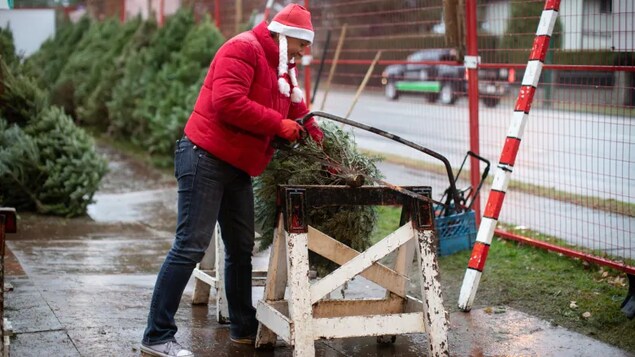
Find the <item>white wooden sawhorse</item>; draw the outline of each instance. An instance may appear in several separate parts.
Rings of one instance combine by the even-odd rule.
[[[225,250],[223,242],[221,238],[221,233],[218,223],[212,237],[212,240],[201,262],[196,267],[193,272],[195,279],[195,284],[192,301],[192,304],[208,304],[210,297],[210,290],[213,286],[215,290],[216,302],[216,318],[218,322],[224,324],[229,323],[229,316],[224,284],[224,264]],[[265,284],[266,271],[252,271],[252,286],[261,286]]]
[[[281,205],[270,257],[267,278],[263,298],[257,305],[257,318],[260,323],[255,347],[274,346],[277,336],[294,347],[294,356],[307,357],[315,355],[314,341],[323,338],[339,338],[363,336],[380,336],[424,332],[428,334],[430,356],[448,356],[448,315],[443,306],[436,253],[437,247],[431,201],[421,196],[417,199],[386,187],[304,186],[279,186],[278,201]],[[308,209],[327,205],[402,205],[402,226],[363,253],[358,252],[308,225]],[[360,275],[385,288],[387,292],[385,299],[329,300],[326,296],[356,275]],[[309,250],[325,257],[340,265],[338,269],[313,284],[309,282]],[[419,256],[416,260],[420,273],[423,302],[407,295],[408,275],[415,253]],[[394,267],[390,268],[377,262],[397,249]],[[428,187],[413,187],[407,189],[423,194],[430,191]],[[288,287],[289,296],[285,300],[285,291]]]

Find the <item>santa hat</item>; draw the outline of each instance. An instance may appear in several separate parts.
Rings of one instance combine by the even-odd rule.
[[[287,50],[287,36],[313,42],[314,34],[312,25],[310,12],[300,5],[294,4],[290,4],[284,8],[276,15],[268,26],[269,30],[279,34],[279,51],[278,82],[280,92],[288,97],[290,96],[293,103],[300,103],[303,99],[303,94],[298,85],[295,67],[295,59],[291,59],[292,68],[289,70]],[[289,84],[290,79],[291,87]]]

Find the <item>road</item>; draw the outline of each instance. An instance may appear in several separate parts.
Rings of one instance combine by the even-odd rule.
[[[532,108],[518,155],[512,179],[575,194],[635,203],[635,122],[632,118],[585,113]],[[416,96],[402,97],[397,101],[389,101],[379,92],[370,91],[361,96],[351,115],[350,119],[385,130],[440,153],[448,158],[453,165],[459,165],[469,145],[469,135],[467,99],[461,99],[453,106],[426,103],[424,99]],[[513,99],[509,98],[496,108],[487,108],[481,105],[479,114],[480,128],[480,153],[495,164],[500,156],[513,111]],[[435,162],[415,151],[371,133],[355,130],[358,146],[383,152]],[[324,111],[338,115],[344,115],[350,107],[354,92],[338,90],[329,92]],[[323,94],[319,92],[313,109],[319,108]]]
[[[608,198],[635,204],[635,166],[633,154],[635,150],[635,123],[629,118],[571,112],[537,109],[531,111],[512,179],[554,189],[570,194]],[[543,198],[518,192],[510,192],[506,197],[500,217],[502,221],[563,239],[573,244],[599,250],[618,257],[635,258],[635,218],[567,203],[561,200]],[[448,158],[454,167],[459,166],[468,147],[467,99],[460,99],[455,106],[432,105],[417,97],[405,97],[395,102],[388,101],[379,92],[369,92],[361,96],[351,115],[350,119],[385,130],[440,153]],[[511,117],[510,101],[495,108],[480,108],[481,131],[481,153],[495,166],[500,155]],[[390,183],[431,185],[436,199],[447,186],[447,178],[406,168],[383,164],[381,168]],[[354,136],[360,148],[417,159],[428,162],[441,163],[415,150],[368,132],[355,129]],[[330,92],[323,111],[343,116],[348,110],[354,93],[342,90]],[[319,110],[322,93],[318,93],[313,110]],[[485,186],[482,197],[487,198],[488,190]]]

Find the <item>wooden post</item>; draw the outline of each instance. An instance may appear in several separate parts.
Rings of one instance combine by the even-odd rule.
[[[236,34],[240,32],[240,25],[242,17],[243,8],[242,4],[242,0],[235,0],[235,32]]]
[[[293,355],[295,357],[315,356],[315,351],[313,331],[313,319],[310,284],[307,275],[309,270],[308,243],[307,233],[292,234],[286,234],[286,246],[288,254],[287,264],[288,278],[290,293],[289,315],[293,323],[293,333],[295,345]]]
[[[4,214],[0,214],[0,287],[3,289],[0,292],[0,338],[0,355],[5,356],[5,347],[4,339],[5,335],[4,312],[4,257],[5,235],[5,224],[6,218]]]
[[[274,239],[272,244],[269,262],[268,276],[263,295],[264,302],[275,302],[283,300],[287,283],[287,252],[285,246],[286,233],[284,229],[283,218],[281,214],[278,219],[278,223],[274,232]],[[259,325],[256,341],[256,347],[274,346],[276,341],[276,334],[262,324]]]
[[[221,23],[220,20],[220,0],[215,0],[214,3],[214,20],[216,27],[220,30]]]
[[[159,27],[161,27],[164,25],[165,17],[165,0],[160,0],[159,5]]]
[[[448,342],[449,318],[448,314],[444,309],[441,288],[439,280],[438,262],[436,257],[437,247],[434,230],[415,231],[417,241],[419,246],[417,250],[419,270],[421,274],[421,291],[424,310],[424,322],[428,336],[430,351],[431,356],[449,356]]]
[[[0,356],[8,356],[9,354],[8,348],[9,344],[9,338],[5,334],[4,307],[4,280],[5,271],[4,266],[5,244],[5,233],[16,233],[17,229],[17,223],[15,209],[0,207],[0,288],[2,289],[0,292]]]
[[[323,110],[330,87],[331,82],[335,72],[339,58],[341,50],[346,34],[347,24],[344,24],[341,31],[336,50],[327,81],[324,94],[321,105],[320,110]]]
[[[220,228],[217,223],[214,231],[210,245],[206,251],[204,258],[197,266],[193,273],[195,280],[195,285],[192,300],[192,304],[208,304],[210,295],[210,288],[214,287],[216,294],[216,318],[218,322],[222,324],[229,323],[228,305],[224,285],[224,245],[222,240]]]
[[[209,281],[206,282],[200,279],[195,279],[195,284],[192,299],[192,304],[196,305],[201,304],[207,305],[210,297],[210,291],[213,284]],[[211,276],[212,273],[216,274],[215,270],[216,250],[215,240],[216,238],[214,233],[212,239],[213,240],[206,251],[202,261],[197,266],[196,270],[199,270]]]
[[[269,22],[270,12],[271,12],[271,8],[273,5],[274,0],[267,0],[265,7],[264,16],[263,15],[264,21]]]
[[[378,51],[367,72],[365,76],[356,93],[349,109],[344,117],[349,118],[358,100],[368,81],[381,55],[382,51]],[[344,125],[342,122],[342,126]]]
[[[225,247],[221,236],[221,232],[218,225],[215,234],[215,242],[216,252],[215,267],[217,283],[216,284],[216,295],[217,303],[216,316],[218,323],[225,324],[229,323],[229,319],[228,304],[225,291]]]
[[[120,22],[125,22],[126,18],[126,0],[121,0],[120,3]]]

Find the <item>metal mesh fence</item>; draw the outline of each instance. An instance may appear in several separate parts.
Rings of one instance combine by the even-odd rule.
[[[631,152],[634,148],[633,109],[635,34],[633,30],[634,4],[628,1],[568,1],[562,5],[541,79],[516,165],[511,189],[501,215],[501,221],[564,240],[565,244],[620,260],[635,257],[633,240],[634,166]],[[469,146],[469,116],[463,76],[442,76],[440,66],[461,66],[453,58],[416,56],[418,50],[446,48],[442,13],[443,1],[413,1],[405,2],[363,1],[341,3],[322,1],[312,6],[318,35],[313,56],[318,55],[330,30],[330,42],[324,56],[328,60],[319,81],[324,81],[335,56],[337,41],[345,25],[347,34],[332,83],[342,85],[336,88],[337,100],[329,93],[326,109],[343,112],[377,51],[382,51],[381,59],[351,117],[404,135],[445,155],[456,165]],[[478,95],[480,99],[478,140],[481,154],[495,163],[499,157],[544,3],[540,1],[479,1],[477,18],[479,54],[481,58]],[[396,101],[381,96],[391,96],[381,84],[382,74],[392,64],[402,64],[406,67],[396,80],[403,90]],[[453,87],[455,98],[449,101],[439,101],[438,92],[445,83]],[[397,150],[359,137],[360,145],[383,152]],[[415,82],[437,87],[414,89]],[[498,94],[496,86],[508,86],[504,95]],[[437,68],[437,72],[424,70],[426,66]]]
[[[316,36],[312,47],[311,90],[317,89],[312,109],[322,110],[386,130],[441,153],[458,168],[471,142],[478,141],[481,155],[496,164],[501,152],[544,2],[540,0],[478,0],[477,7],[478,53],[480,57],[478,92],[468,93],[464,45],[446,44],[446,37],[452,34],[462,40],[466,16],[460,7],[455,15],[444,12],[444,5],[463,1],[421,0],[391,1],[380,0],[312,1],[296,1],[311,9]],[[626,267],[634,272],[635,246],[635,167],[633,154],[635,147],[635,20],[635,3],[630,0],[570,0],[562,4],[515,168],[513,180],[499,220],[514,227],[527,229],[544,234],[543,239],[557,238],[569,245],[620,261],[627,259]],[[179,6],[193,6],[198,16],[210,15],[227,38],[262,20],[267,0],[182,0]],[[436,161],[367,133],[354,132],[360,148],[421,161],[434,172]],[[404,168],[388,178],[396,184],[433,185],[435,199],[442,194],[448,183],[438,174],[411,174]],[[116,17],[128,0],[95,0],[87,2],[97,12]],[[480,105],[476,114],[469,112],[468,95],[478,96]],[[273,7],[273,15],[279,8],[292,1],[276,1]],[[456,16],[456,24],[447,21],[450,15]]]
[[[633,190],[635,166],[631,152],[634,148],[633,103],[635,34],[631,23],[624,20],[634,18],[635,5],[628,1],[568,1],[562,3],[546,62],[534,101],[514,174],[518,196],[512,192],[500,218],[565,240],[571,244],[595,250],[597,254],[634,259],[635,246],[632,240],[634,224],[632,206],[635,198]],[[524,70],[523,59],[528,57],[543,1],[512,1],[508,2],[478,2],[482,21],[479,36],[496,38],[497,47],[480,49],[485,68],[512,68],[517,70],[516,80],[521,79]],[[509,117],[510,105],[501,105],[497,109],[481,109],[481,146],[483,154],[499,151],[503,133],[498,121]]]

